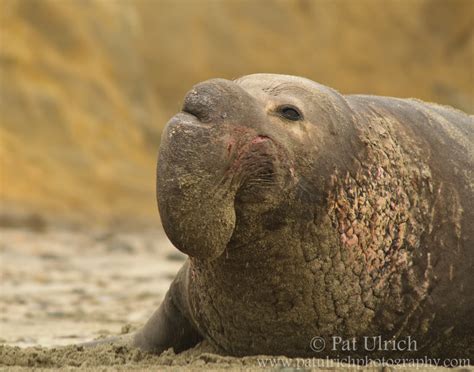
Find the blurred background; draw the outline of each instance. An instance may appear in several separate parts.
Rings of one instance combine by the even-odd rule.
[[[473,114],[474,0],[293,0],[0,0],[0,34],[1,213],[3,224],[40,223],[44,219],[111,225],[122,224],[155,225],[159,223],[154,194],[154,169],[161,131],[168,118],[179,110],[183,96],[197,82],[214,77],[233,78],[256,72],[267,72],[300,75],[330,86],[345,94],[362,93],[416,98],[450,105]]]
[[[180,110],[182,99],[193,84],[216,76],[229,79],[252,73],[265,72],[305,76],[347,94],[360,93],[419,98],[453,106],[474,113],[474,0],[79,0],[0,0],[0,343],[22,346],[71,344],[110,334],[125,333],[143,324],[158,305],[185,257],[174,249],[161,230],[155,200],[155,166],[161,131],[170,116]]]

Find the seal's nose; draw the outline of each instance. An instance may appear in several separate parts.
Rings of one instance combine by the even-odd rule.
[[[241,102],[246,94],[243,90],[232,81],[223,79],[213,79],[195,85],[187,94],[184,100],[182,111],[189,113],[195,116],[202,122],[213,122],[226,119],[236,108],[236,102]]]
[[[213,120],[217,111],[222,111],[222,106],[227,92],[226,86],[232,82],[222,79],[213,79],[198,84],[189,91],[185,98],[182,110],[195,116],[202,122],[208,122]]]

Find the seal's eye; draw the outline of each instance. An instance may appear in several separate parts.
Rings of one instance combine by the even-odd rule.
[[[289,120],[294,121],[302,120],[303,117],[299,109],[294,106],[290,105],[284,105],[278,108],[278,113],[283,117]]]

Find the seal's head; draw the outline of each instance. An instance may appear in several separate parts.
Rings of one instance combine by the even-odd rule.
[[[355,130],[352,124],[352,112],[341,95],[331,89],[306,79],[292,76],[267,74],[254,74],[232,81],[221,79],[213,79],[196,85],[185,97],[182,111],[173,117],[167,125],[162,136],[158,166],[157,189],[160,213],[165,231],[174,245],[188,255],[203,259],[212,259],[222,254],[232,236],[238,219],[247,216],[258,216],[302,195],[324,199],[324,186],[333,168],[344,169],[352,154],[351,134]],[[338,147],[337,156],[331,154],[334,147]],[[311,193],[305,193],[305,187],[311,187]],[[322,191],[314,194],[314,188]]]

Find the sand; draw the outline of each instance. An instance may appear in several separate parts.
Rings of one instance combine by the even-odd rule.
[[[174,249],[161,230],[149,230],[130,232],[117,232],[110,229],[94,230],[82,228],[70,229],[33,225],[29,227],[2,228],[0,232],[1,274],[0,309],[0,369],[11,371],[52,369],[57,370],[81,370],[94,371],[167,369],[194,370],[210,369],[235,371],[267,368],[288,371],[301,368],[308,370],[338,370],[342,369],[371,371],[410,370],[410,367],[383,367],[376,364],[358,368],[320,359],[290,359],[283,357],[257,356],[238,358],[220,355],[205,342],[176,356],[171,349],[159,356],[147,354],[127,346],[125,342],[88,347],[78,345],[84,342],[115,336],[126,338],[144,323],[161,302],[175,274],[185,260],[185,256]],[[425,366],[417,370],[435,370],[430,366]]]

